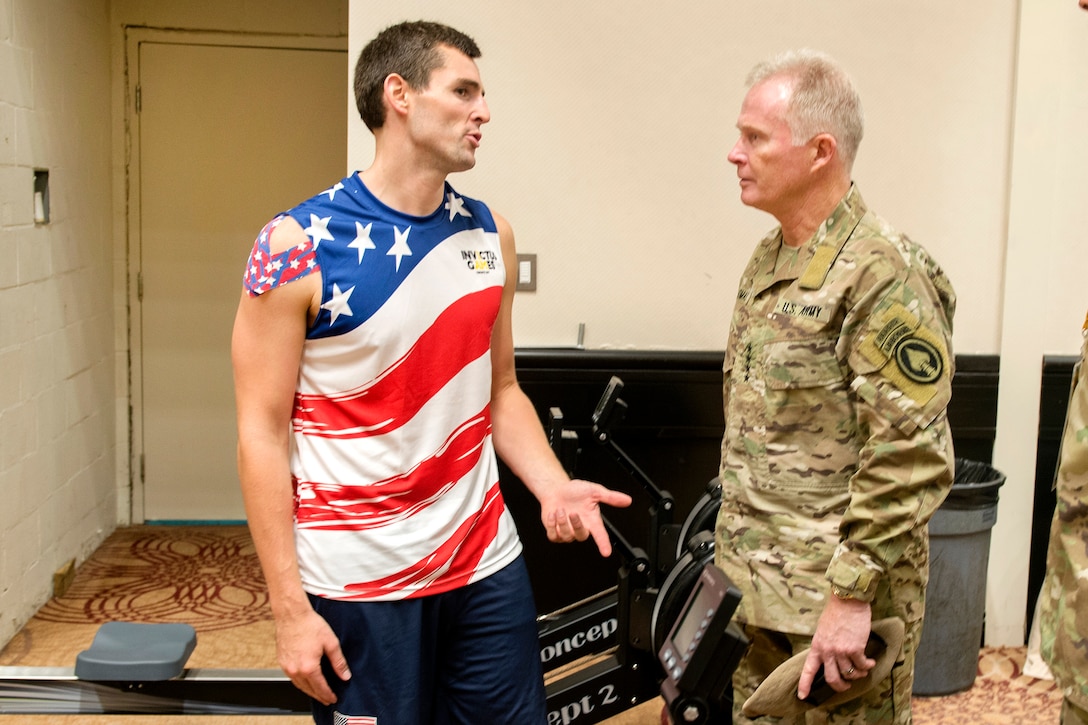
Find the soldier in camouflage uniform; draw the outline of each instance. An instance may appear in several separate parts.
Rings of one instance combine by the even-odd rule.
[[[1088,725],[1088,362],[1088,317],[1084,326],[1085,341],[1081,360],[1074,373],[1074,383],[1066,419],[1056,480],[1057,505],[1051,529],[1046,576],[1041,594],[1040,632],[1042,653],[1063,692],[1062,725]]]
[[[907,633],[900,664],[870,692],[830,711],[809,710],[808,723],[909,723],[914,655],[920,636],[928,571],[928,523],[953,483],[953,448],[946,417],[953,373],[951,342],[955,296],[948,278],[926,252],[869,210],[849,175],[862,130],[861,104],[850,79],[828,56],[799,50],[755,67],[737,125],[741,136],[728,158],[737,166],[743,203],[771,213],[781,225],[760,242],[742,276],[724,364],[725,433],[722,446],[722,504],[717,524],[716,561],[743,593],[739,615],[753,644],[734,676],[734,723],[752,723],[738,708],[770,671],[796,651],[812,646],[797,691],[803,700],[822,665],[828,684],[841,691],[875,664],[863,652],[873,620],[894,615],[904,619]]]

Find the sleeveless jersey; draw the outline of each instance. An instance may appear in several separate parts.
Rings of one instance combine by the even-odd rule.
[[[285,213],[301,224],[311,242],[271,257],[267,237],[285,215],[271,221],[256,242],[244,286],[256,295],[317,270],[322,274],[322,305],[304,343],[292,423],[291,471],[295,488],[297,553],[305,591],[318,596],[347,600],[393,600],[449,591],[500,570],[521,554],[521,543],[500,491],[498,469],[491,436],[490,402],[491,382],[490,337],[500,304],[505,275],[496,225],[488,207],[445,186],[445,203],[428,217],[408,216],[383,205],[354,174]]]

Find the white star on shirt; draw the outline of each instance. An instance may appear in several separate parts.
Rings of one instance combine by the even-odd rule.
[[[322,304],[321,308],[330,311],[332,319],[330,324],[333,324],[341,313],[352,317],[353,313],[348,303],[348,301],[355,287],[349,288],[346,292],[342,292],[336,283],[334,283],[332,298],[327,302]]]
[[[327,228],[332,216],[321,218],[314,214],[310,214],[310,226],[303,231],[312,238],[314,242],[314,248],[316,249],[322,240],[334,241],[334,238]]]
[[[394,226],[395,237],[395,241],[393,245],[387,252],[387,256],[396,256],[396,271],[399,271],[399,266],[403,256],[411,256],[412,254],[407,242],[411,228],[410,226],[402,232]]]
[[[357,235],[354,241],[348,244],[348,247],[358,249],[358,258],[360,264],[366,250],[376,248],[370,237],[372,223],[368,223],[365,227],[357,220],[355,223],[357,231]]]
[[[330,202],[334,199],[336,191],[341,190],[345,187],[339,182],[332,187],[320,193],[328,194]]]
[[[456,215],[471,217],[471,213],[464,208],[464,202],[463,198],[457,197],[452,191],[446,195],[448,200],[445,205],[445,209],[449,210],[449,221],[452,221]]]

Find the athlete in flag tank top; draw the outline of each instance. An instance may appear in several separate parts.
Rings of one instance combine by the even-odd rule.
[[[299,564],[304,588],[312,594],[338,599],[388,600],[446,591],[503,568],[521,552],[521,545],[503,501],[491,438],[490,397],[491,386],[490,339],[506,277],[495,222],[486,205],[460,195],[447,183],[444,205],[428,217],[409,216],[383,205],[354,174],[271,221],[254,245],[245,285],[249,294],[260,294],[318,271],[322,276],[320,312],[306,334],[292,419],[291,473],[295,490]],[[268,250],[268,235],[288,215],[303,228],[311,241],[273,257]]]

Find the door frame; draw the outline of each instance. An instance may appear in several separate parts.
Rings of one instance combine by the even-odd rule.
[[[118,336],[124,349],[118,356],[118,401],[127,400],[123,424],[119,424],[119,462],[126,464],[127,480],[124,471],[119,471],[118,512],[119,524],[144,524],[145,485],[143,428],[144,424],[142,340],[142,252],[140,187],[140,115],[139,110],[140,46],[145,43],[268,48],[291,50],[348,50],[347,35],[318,36],[154,28],[143,26],[124,26],[123,88],[124,120],[124,269],[117,269],[114,285],[117,298],[125,300],[123,314],[119,315]],[[345,113],[350,115],[350,92],[345,92]],[[351,90],[350,72],[345,80],[346,89]]]

